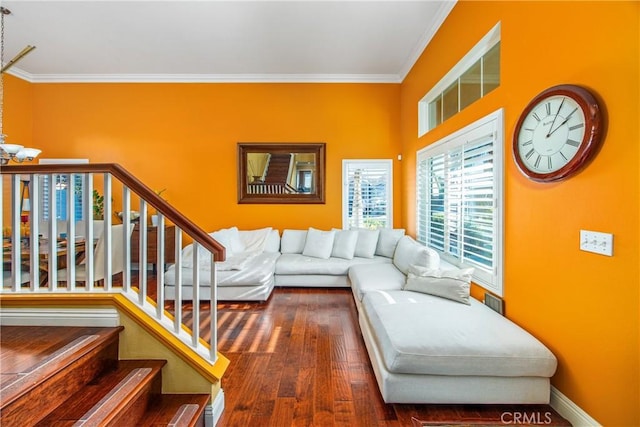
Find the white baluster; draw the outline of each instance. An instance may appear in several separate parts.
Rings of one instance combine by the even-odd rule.
[[[193,246],[193,284],[192,288],[193,292],[192,305],[192,347],[197,348],[199,341],[199,324],[200,314],[199,310],[200,302],[200,265],[199,258],[200,244],[194,241]]]
[[[182,231],[179,227],[175,227],[175,288],[174,307],[175,311],[174,324],[174,332],[178,334],[181,330],[182,320]]]

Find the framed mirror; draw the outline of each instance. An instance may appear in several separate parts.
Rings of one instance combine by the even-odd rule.
[[[325,203],[325,143],[238,143],[238,203],[269,204],[320,204]]]

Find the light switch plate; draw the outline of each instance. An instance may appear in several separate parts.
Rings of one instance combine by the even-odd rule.
[[[580,230],[580,250],[608,256],[613,256],[613,234],[586,230]]]

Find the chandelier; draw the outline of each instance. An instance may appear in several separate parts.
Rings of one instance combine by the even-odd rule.
[[[4,59],[4,16],[11,14],[10,10],[0,6],[0,99],[0,165],[6,165],[11,160],[18,162],[26,160],[32,160],[40,154],[41,150],[32,148],[26,148],[21,145],[4,143],[7,136],[3,133],[4,88],[4,73],[18,61],[36,47],[29,45],[10,61],[5,66]]]

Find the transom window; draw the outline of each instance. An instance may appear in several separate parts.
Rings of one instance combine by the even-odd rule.
[[[417,152],[417,240],[439,252],[442,258],[459,267],[474,267],[474,282],[499,295],[503,295],[502,274],[503,264],[502,251],[503,149],[503,111],[500,110]]]
[[[418,105],[419,115],[419,128],[418,135],[421,136],[441,123],[454,115],[499,86],[500,82],[500,24],[497,24],[457,65],[420,100]]]

